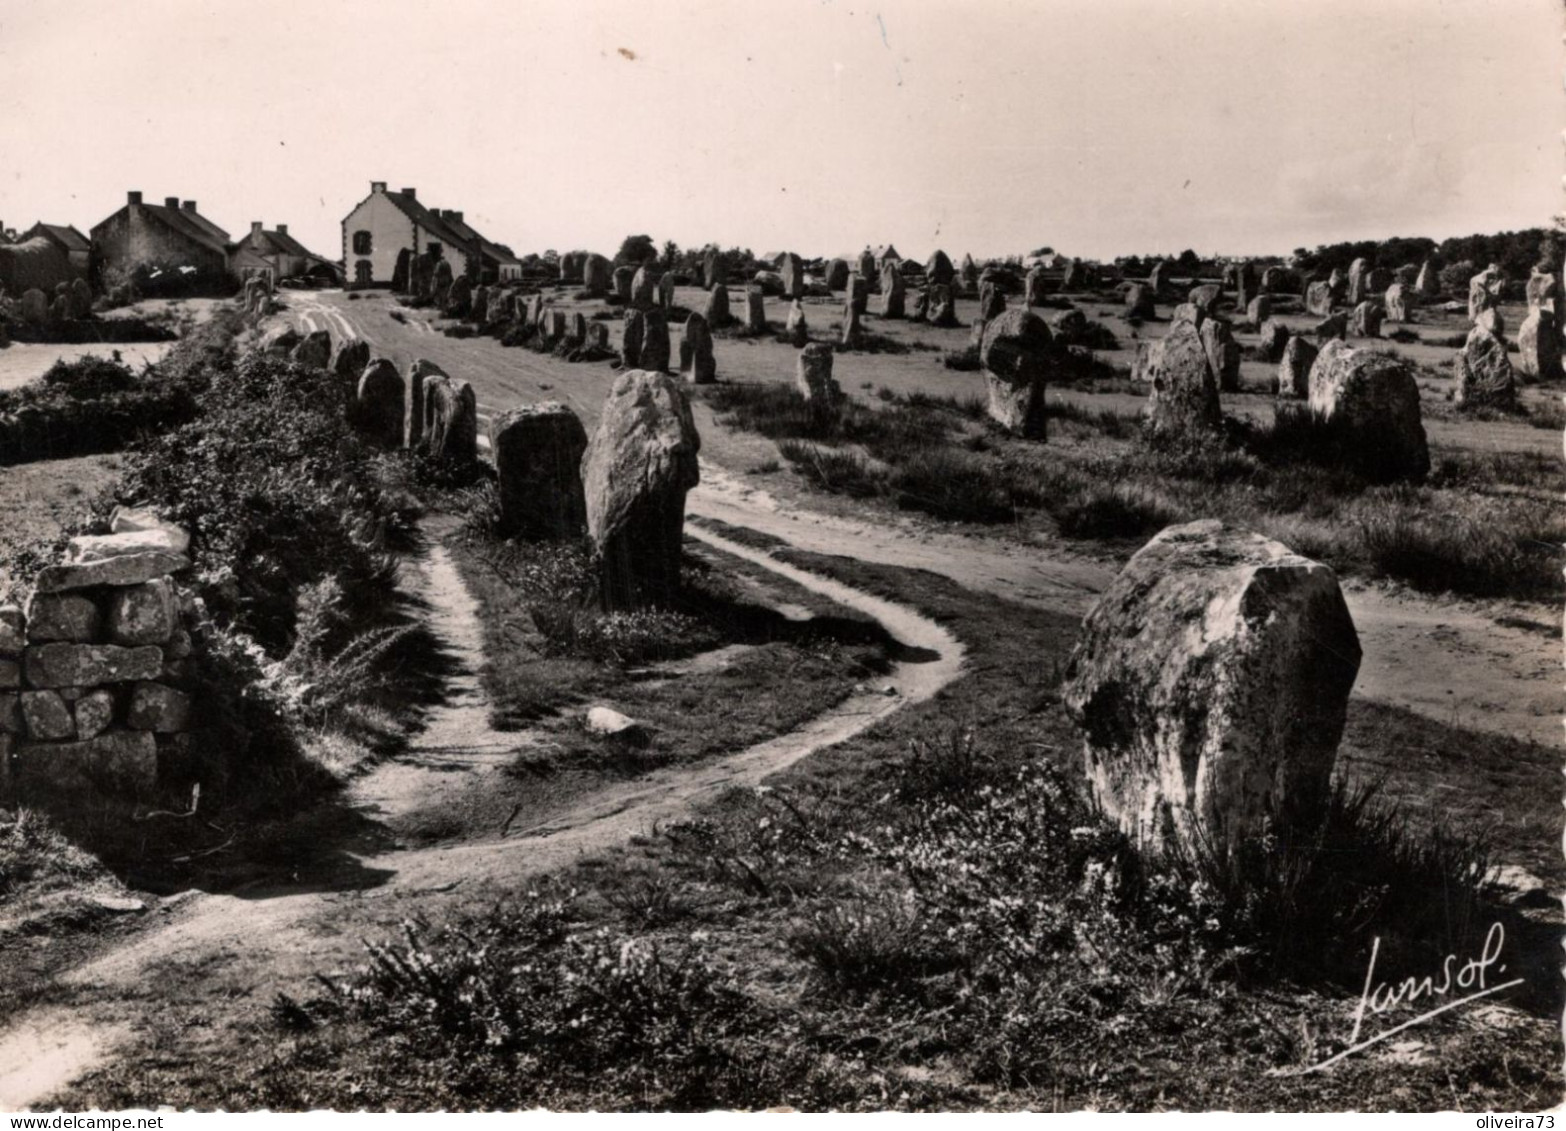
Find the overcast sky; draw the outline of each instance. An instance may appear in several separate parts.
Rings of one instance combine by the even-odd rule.
[[[1043,245],[1086,257],[1142,252],[1269,253],[1348,238],[1463,234],[1545,225],[1562,206],[1563,54],[1561,0],[934,0],[869,4],[824,0],[436,0],[143,0],[136,2],[0,0],[0,221],[20,228],[41,219],[88,228],[122,205],[126,189],[190,199],[237,237],[254,220],[282,223],[320,254],[340,256],[340,220],[377,179],[415,188],[427,205],[463,209],[469,222],[520,252],[585,247],[612,253],[624,234],[822,255],[892,240],[905,255],[1018,253]]]

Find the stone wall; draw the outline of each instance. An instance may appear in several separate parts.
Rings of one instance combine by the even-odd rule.
[[[42,570],[24,608],[0,606],[0,777],[8,790],[23,794],[39,787],[99,789],[120,794],[146,794],[156,785],[160,758],[180,745],[190,725],[189,667],[193,649],[190,627],[195,609],[193,597],[174,578],[189,568],[187,534],[142,511],[118,510],[113,517],[110,534],[72,538],[63,562]]]

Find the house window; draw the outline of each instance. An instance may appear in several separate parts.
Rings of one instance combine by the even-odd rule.
[[[361,259],[355,263],[355,283],[366,284],[373,282],[372,273],[372,266],[369,260]]]
[[[372,248],[372,242],[371,233],[367,230],[359,230],[354,233],[352,238],[353,250],[354,255],[370,255]]]
[[[435,259],[441,258],[443,253],[443,248],[441,243],[432,241],[427,244],[427,252]]]

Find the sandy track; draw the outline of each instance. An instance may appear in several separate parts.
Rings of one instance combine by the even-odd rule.
[[[595,793],[543,826],[490,840],[345,859],[339,883],[317,881],[312,889],[240,895],[200,895],[182,902],[165,925],[148,930],[125,945],[66,973],[59,981],[77,1004],[40,1008],[13,1020],[0,1035],[0,1109],[17,1110],[49,1097],[132,1041],[149,1005],[144,986],[182,986],[178,999],[199,1002],[218,996],[229,1002],[220,1025],[239,1033],[255,1025],[254,1010],[281,992],[303,993],[314,973],[340,969],[360,956],[358,938],[384,929],[408,914],[461,904],[486,905],[515,891],[519,883],[645,832],[730,787],[752,785],[817,750],[851,737],[903,706],[929,698],[960,675],[964,648],[947,630],[914,610],[793,567],[706,531],[692,530],[697,538],[873,618],[922,661],[898,660],[887,678],[897,694],[858,693],[798,729],[708,765],[669,768]],[[395,821],[499,771],[526,736],[492,731],[478,673],[483,657],[479,610],[444,551],[435,545],[403,573],[403,584],[431,608],[427,623],[454,665],[446,701],[427,716],[426,725],[404,755],[375,769],[351,789],[351,801],[365,816]],[[192,1040],[222,1040],[222,1033],[210,1031]],[[235,1008],[230,998],[247,998],[250,1006]]]

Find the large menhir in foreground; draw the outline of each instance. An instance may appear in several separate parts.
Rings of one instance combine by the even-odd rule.
[[[1361,654],[1356,632],[1333,571],[1269,539],[1210,519],[1165,529],[1134,556],[1088,616],[1068,674],[1064,703],[1085,733],[1086,769],[1092,791],[1107,815],[1147,851],[1203,847],[1219,850],[1289,818],[1326,795]]]

